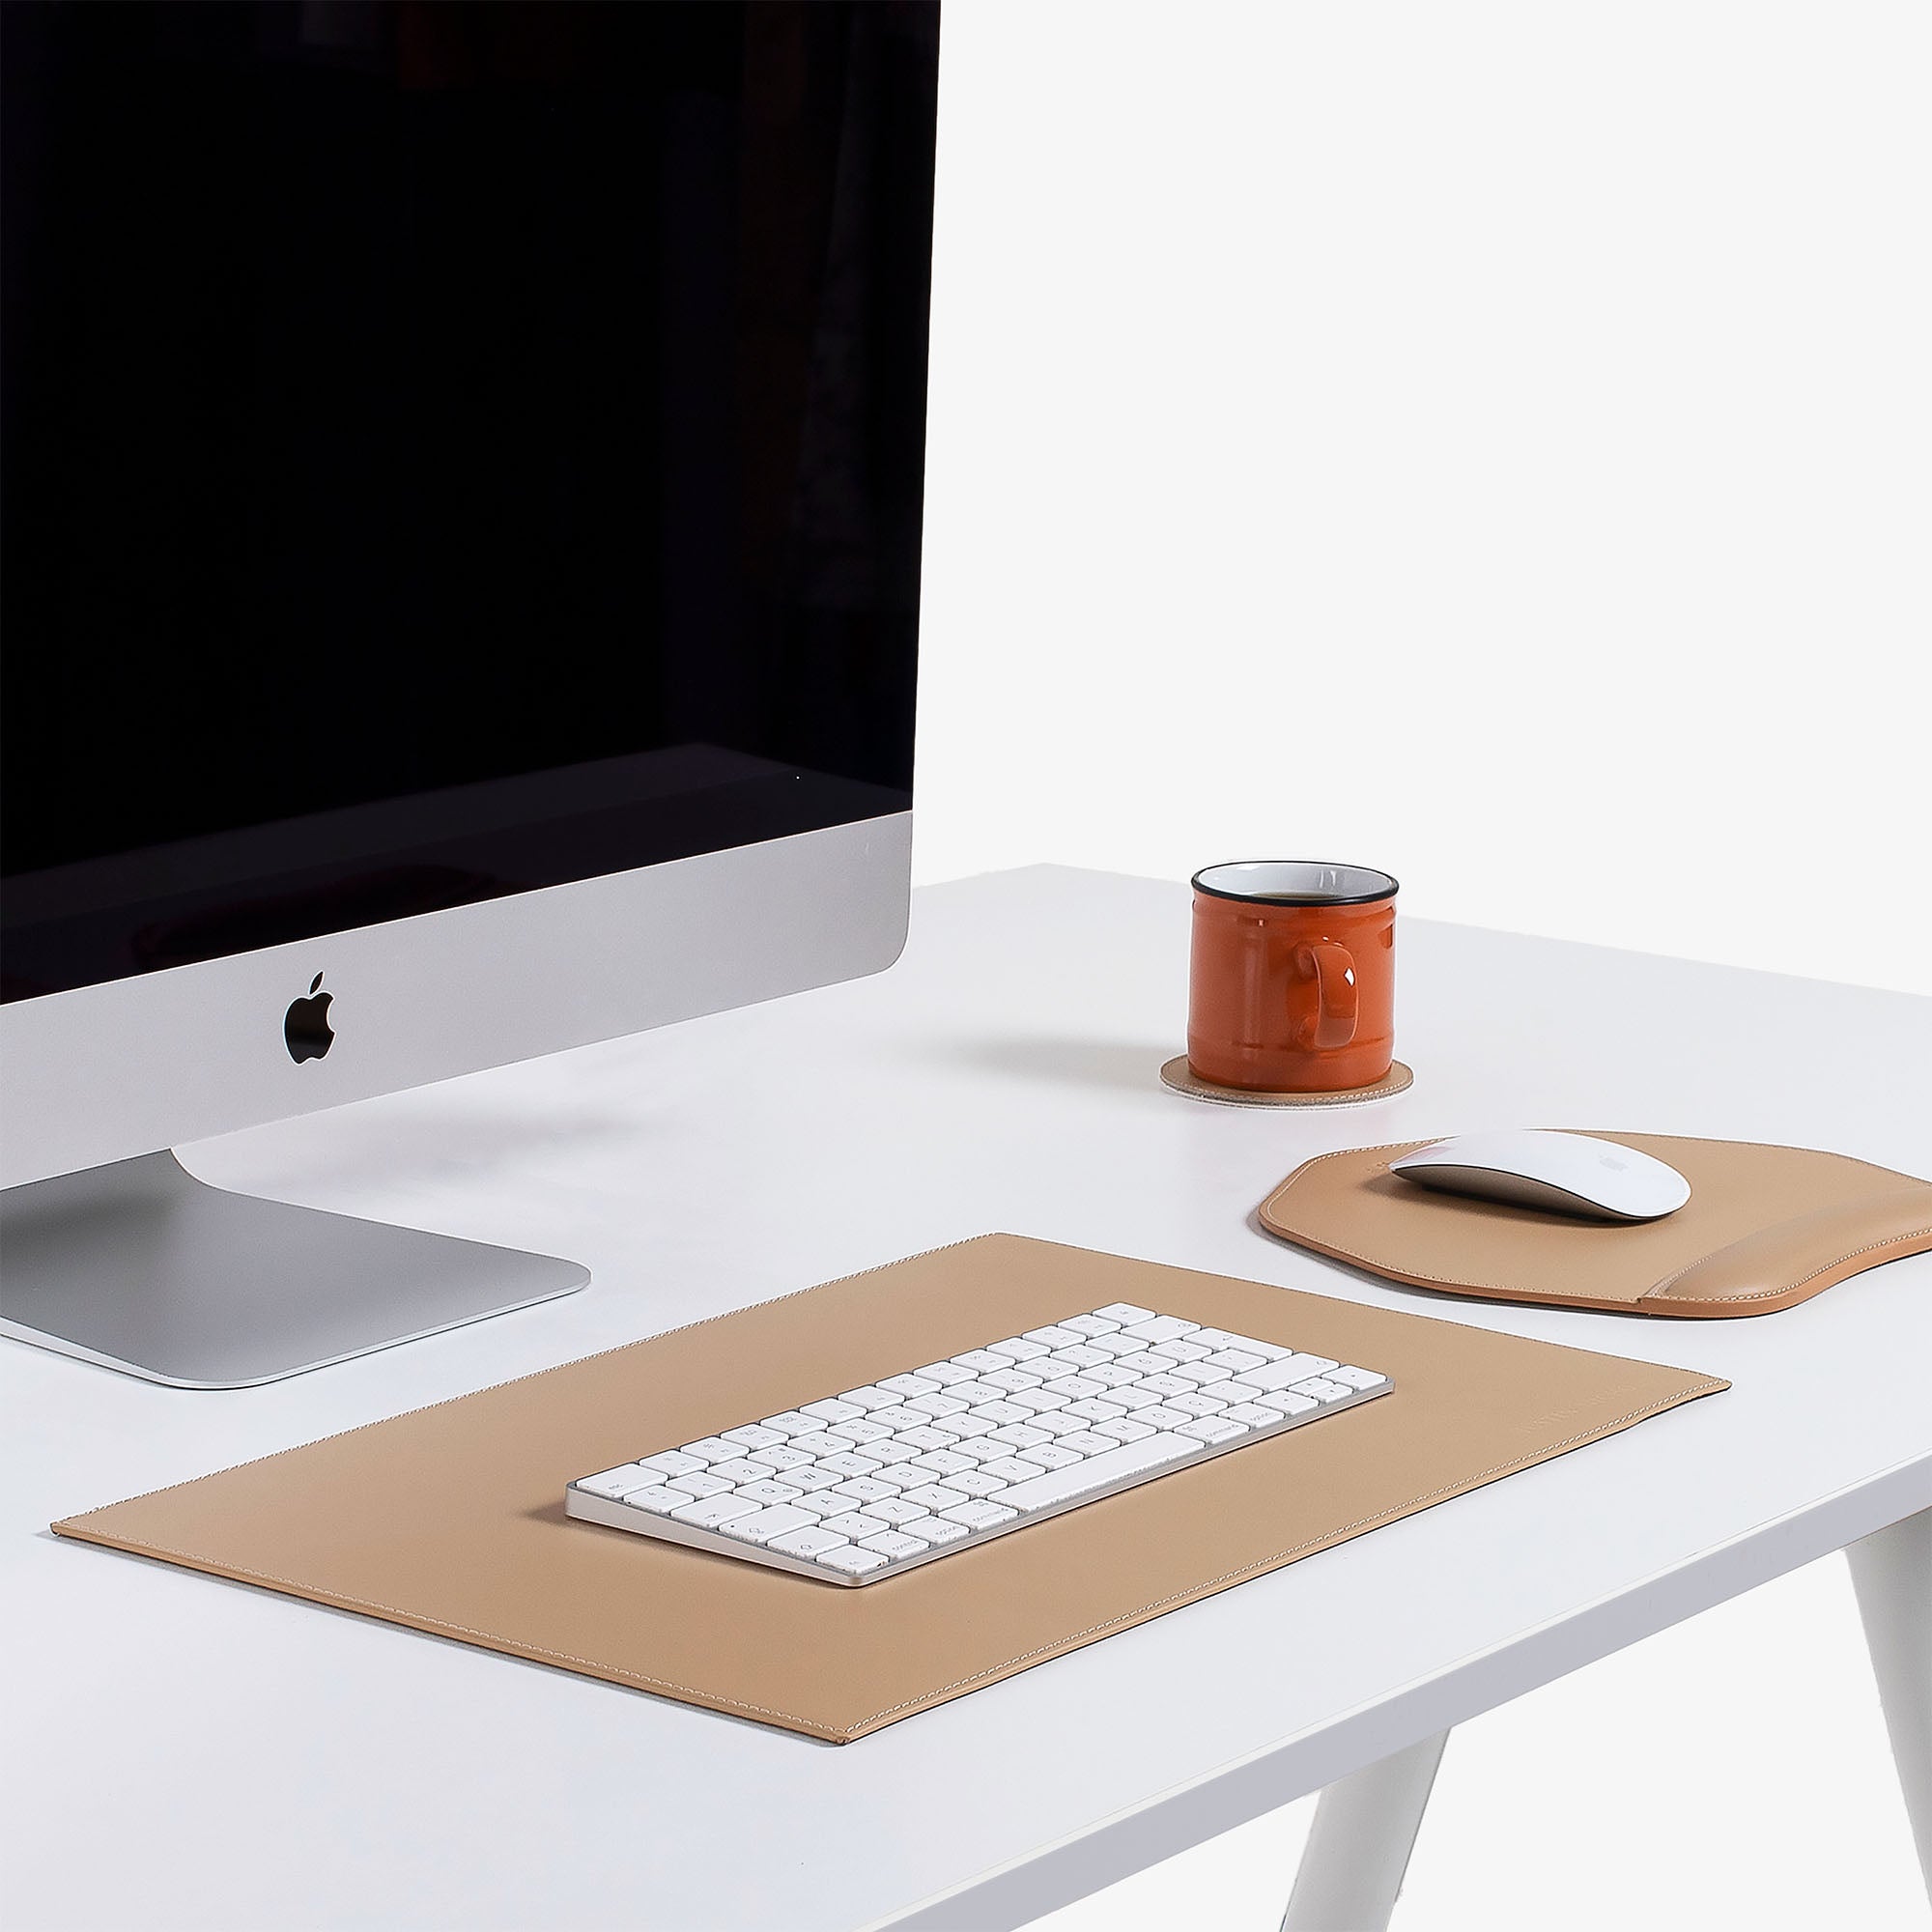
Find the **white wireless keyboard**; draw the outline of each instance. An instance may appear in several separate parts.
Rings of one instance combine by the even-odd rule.
[[[841,1584],[867,1584],[1381,1395],[1394,1386],[1383,1374],[1118,1302],[572,1482],[564,1499],[570,1516]]]

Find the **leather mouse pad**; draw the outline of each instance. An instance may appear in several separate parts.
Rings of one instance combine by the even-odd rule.
[[[1725,1387],[1719,1379],[1398,1312],[997,1234],[734,1313],[56,1523],[57,1532],[840,1743]],[[566,1518],[561,1498],[568,1480],[1119,1299],[1385,1371],[1393,1393],[862,1589],[850,1589]]]
[[[1690,1202],[1660,1221],[1611,1225],[1429,1190],[1389,1172],[1390,1162],[1430,1142],[1414,1141],[1338,1151],[1309,1160],[1288,1177],[1258,1210],[1263,1227],[1288,1240],[1396,1281],[1451,1293],[1678,1317],[1736,1317],[1785,1309],[1863,1269],[1932,1247],[1932,1183],[1839,1154],[1781,1146],[1577,1129],[1648,1153],[1677,1169],[1691,1185]]]

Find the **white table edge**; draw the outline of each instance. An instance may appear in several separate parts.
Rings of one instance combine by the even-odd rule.
[[[1619,1591],[1559,1615],[1328,1721],[1222,1765],[1083,1830],[981,1873],[861,1928],[859,1932],[1006,1932],[1322,1788],[1355,1772],[1858,1541],[1932,1506],[1932,1455],[1913,1459],[1812,1500]]]

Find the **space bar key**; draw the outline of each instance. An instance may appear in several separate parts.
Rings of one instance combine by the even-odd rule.
[[[994,1493],[988,1500],[1024,1512],[1049,1506],[1109,1486],[1133,1475],[1199,1452],[1203,1444],[1187,1436],[1163,1433],[1091,1458],[1078,1464],[1015,1483]]]

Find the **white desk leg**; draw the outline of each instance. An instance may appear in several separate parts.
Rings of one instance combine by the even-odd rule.
[[[1445,1731],[1323,1788],[1282,1925],[1282,1932],[1384,1932],[1397,1899],[1448,1735]]]
[[[1849,1547],[1847,1553],[1902,1790],[1929,1896],[1932,1892],[1932,1510],[1924,1510]]]

